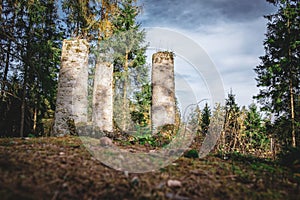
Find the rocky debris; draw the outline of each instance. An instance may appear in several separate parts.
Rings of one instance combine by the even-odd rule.
[[[180,181],[176,180],[168,180],[167,182],[167,186],[170,187],[182,187],[182,183]]]
[[[113,144],[112,140],[110,138],[106,137],[101,137],[100,140],[100,146],[104,146],[102,147],[107,146],[112,146]]]

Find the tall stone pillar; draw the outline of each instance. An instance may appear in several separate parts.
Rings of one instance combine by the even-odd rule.
[[[64,40],[63,44],[61,60],[61,66],[59,76],[56,105],[55,118],[53,133],[55,135],[62,135],[71,134],[74,128],[74,125],[80,123],[87,123],[88,98],[88,61],[89,45],[87,41],[83,39],[74,39],[72,40]]]
[[[92,119],[94,127],[95,127],[101,131],[112,132],[113,130],[113,65],[109,62],[104,61],[105,58],[99,58],[96,65],[94,82],[93,97],[93,115]]]
[[[153,54],[152,61],[152,99],[151,118],[153,131],[160,127],[164,125],[171,124],[175,124],[175,93],[174,70],[174,58],[173,53],[169,52],[160,52]]]

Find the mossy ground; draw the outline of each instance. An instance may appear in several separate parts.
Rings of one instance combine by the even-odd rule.
[[[289,168],[283,167],[272,161],[238,155],[231,156],[226,160],[216,155],[210,155],[203,159],[181,157],[172,164],[155,172],[136,174],[129,174],[106,167],[92,156],[84,146],[79,138],[75,137],[56,137],[21,139],[13,138],[6,138],[0,139],[0,193],[1,199],[124,199],[243,199],[300,199],[299,178],[297,174],[293,174]],[[168,180],[177,180],[181,182],[181,187],[171,187],[167,185]],[[128,145],[121,148],[133,148]]]

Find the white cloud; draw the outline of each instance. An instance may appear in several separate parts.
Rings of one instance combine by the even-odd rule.
[[[199,43],[208,54],[218,70],[222,77],[225,88],[228,92],[232,88],[240,105],[247,105],[253,102],[252,98],[257,92],[255,79],[256,75],[253,70],[259,63],[259,56],[263,55],[264,52],[262,43],[263,44],[265,29],[265,21],[261,18],[253,21],[241,23],[220,23],[215,26],[206,26],[206,32],[186,32],[189,36]]]
[[[146,26],[156,26],[168,28],[179,32],[187,36],[204,49],[207,53],[220,73],[224,83],[225,91],[229,92],[231,88],[236,95],[237,102],[241,105],[248,105],[253,102],[252,97],[259,91],[256,87],[255,74],[253,70],[259,63],[259,56],[264,55],[263,42],[265,36],[266,28],[266,21],[262,16],[269,13],[274,9],[269,5],[261,0],[249,1],[236,0],[216,1],[202,1],[196,0],[184,1],[155,1],[143,0],[144,4],[145,15],[141,17],[141,22]],[[182,70],[182,75],[196,92],[197,100],[204,95],[197,95],[205,93],[201,85],[191,70]],[[169,43],[170,48],[172,51],[172,42]],[[192,47],[189,54],[193,54]],[[176,44],[181,42],[175,40]],[[206,68],[204,62],[202,67]],[[195,57],[200,55],[194,54]]]

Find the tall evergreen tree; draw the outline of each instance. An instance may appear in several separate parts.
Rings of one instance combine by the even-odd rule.
[[[253,149],[262,148],[266,143],[268,139],[266,133],[264,122],[262,118],[256,105],[255,104],[251,104],[248,109],[246,113],[246,118],[244,122],[245,128],[245,132],[250,144],[251,144]]]
[[[129,105],[130,103],[129,99],[130,99],[135,88],[141,85],[137,75],[135,72],[140,70],[145,67],[146,59],[145,54],[146,48],[143,44],[145,36],[145,32],[140,28],[140,24],[136,22],[136,18],[140,11],[139,7],[136,5],[136,1],[132,0],[125,0],[118,2],[119,9],[118,14],[113,22],[115,27],[115,32],[112,43],[114,52],[114,78],[115,95],[117,99],[117,106],[114,107],[114,113],[117,117],[118,121],[118,124],[123,131],[129,130],[129,123],[131,120]],[[130,90],[131,87],[134,90]]]
[[[150,123],[150,114],[151,98],[152,100],[151,93],[151,85],[146,83],[146,84],[143,85],[141,91],[137,92],[135,92],[135,98],[133,104],[133,111],[131,111],[131,117],[134,122],[139,125],[143,127],[148,126]]]
[[[229,128],[234,128],[236,125],[236,120],[239,113],[240,108],[239,107],[237,104],[235,99],[235,95],[231,91],[228,95],[227,99],[225,101],[225,107],[226,115],[225,124],[226,122],[228,123],[227,126],[231,127]]]
[[[1,57],[1,63],[5,63],[4,74],[3,72],[1,91],[1,112],[3,113],[0,124],[1,125],[1,134],[7,135],[11,134],[15,136],[18,135],[22,136],[31,132],[42,132],[43,126],[42,120],[44,116],[49,110],[54,109],[55,89],[57,74],[57,67],[59,63],[60,42],[61,36],[57,25],[55,24],[58,20],[56,5],[56,1],[43,1],[39,0],[31,1],[18,0],[14,1],[6,1],[4,0],[2,10],[0,38],[4,45],[1,45],[1,51],[5,56]],[[11,117],[17,119],[12,121]]]
[[[91,11],[90,2],[92,1],[88,0],[85,1],[81,0],[62,0],[62,8],[66,16],[64,19],[67,26],[67,31],[69,36],[74,37],[81,38],[85,38],[85,40],[87,36],[89,31],[88,28],[91,23],[93,23],[94,17],[92,12]]]
[[[201,116],[202,116],[201,125],[201,127],[202,133],[207,134],[210,122],[211,115],[211,111],[207,103],[206,103],[204,108],[203,108]]]
[[[264,109],[277,114],[278,117],[285,116],[290,120],[291,144],[292,146],[296,146],[296,125],[297,125],[295,116],[296,112],[295,105],[295,99],[300,93],[300,50],[300,4],[299,0],[266,0],[278,7],[277,13],[265,17],[268,19],[266,39],[264,43],[265,49],[265,55],[261,57],[261,64],[254,69],[257,74],[257,86],[261,88],[259,93],[256,97],[260,103],[264,105]]]
[[[224,129],[223,127],[224,133],[223,138],[225,146],[226,151],[231,151],[235,150],[238,140],[238,135],[239,127],[238,118],[240,113],[240,109],[236,102],[235,97],[231,90],[226,100],[225,101],[225,114]]]

